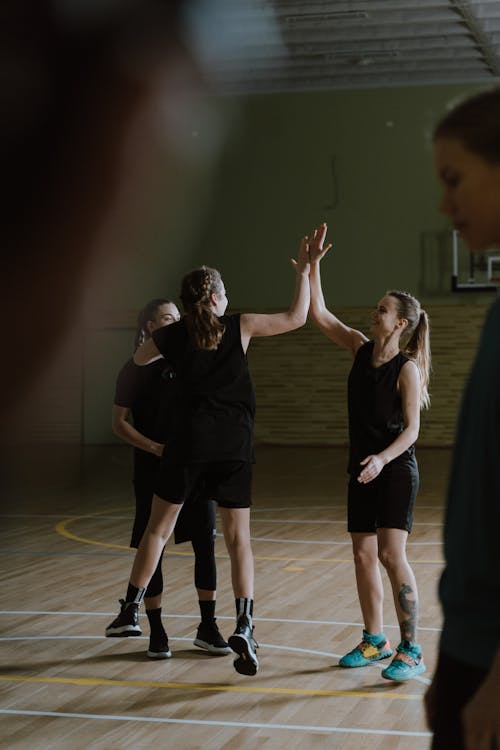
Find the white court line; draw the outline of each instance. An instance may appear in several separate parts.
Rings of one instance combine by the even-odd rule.
[[[88,636],[57,635],[57,636],[5,636],[0,637],[0,642],[17,641],[72,640],[103,640],[104,636],[100,635]],[[335,659],[340,659],[342,654],[282,645],[272,644],[259,641],[260,647],[272,650],[278,650],[316,656],[322,656]],[[379,662],[374,662],[365,666],[370,669],[377,669],[382,670],[386,665]],[[192,643],[192,637],[173,637],[169,636],[169,641],[182,641]],[[426,685],[430,685],[431,680],[421,675],[418,675],[413,679]],[[134,636],[133,642],[141,640],[149,640],[148,636]]]
[[[347,505],[346,500],[342,503],[331,503],[313,506],[313,505],[302,506],[298,505],[294,506],[272,506],[268,508],[262,508],[252,505],[251,510],[252,513],[266,512],[296,511],[317,510],[346,509]],[[446,506],[442,505],[423,505],[417,504],[416,510],[424,509],[439,510],[444,510]]]
[[[73,635],[60,635],[44,636],[0,636],[0,642],[17,641],[37,641],[60,640],[102,640],[106,637],[102,635],[87,635],[83,636]],[[343,655],[334,653],[296,647],[265,643],[261,641],[259,643],[260,647],[269,649],[290,651],[298,653],[304,653],[309,655],[322,656],[330,658],[339,658]],[[169,634],[169,641],[180,641],[192,643],[193,637],[171,637]],[[149,636],[134,636],[132,643],[138,642],[142,640],[149,640]]]
[[[311,524],[317,525],[336,524],[341,524],[345,526],[347,525],[347,521],[345,518],[341,520],[314,520],[292,519],[272,519],[266,518],[264,523],[287,524],[296,523],[300,525]],[[442,527],[444,522],[414,522],[412,526],[431,526]],[[260,520],[251,518],[251,522]]]
[[[271,724],[266,723],[202,720],[178,719],[155,717],[120,715],[105,715],[68,712],[68,713],[61,712],[39,711],[12,709],[0,709],[0,714],[7,715],[33,716],[63,718],[94,719],[112,721],[139,721],[151,723],[199,726],[228,727],[272,730],[270,729],[328,733],[366,734],[371,735],[415,737],[432,737],[430,732],[413,732],[402,730],[381,730],[369,729],[328,727],[303,725]]]
[[[341,542],[328,540],[324,541],[306,540],[299,539],[279,538],[257,537],[251,536],[249,540],[259,542],[269,542],[282,543],[299,544],[316,545],[352,546],[352,542],[350,540]],[[442,540],[435,542],[407,542],[407,546],[433,546],[442,545]],[[217,533],[217,537],[223,537],[223,533]]]
[[[130,520],[134,518],[134,514],[126,515],[102,515],[97,513],[80,514],[76,515],[63,513],[57,514],[41,514],[37,513],[21,514],[0,514],[0,518],[7,519],[30,519],[34,518],[51,519],[55,518],[60,520],[63,516],[65,520],[91,518],[94,520]],[[305,519],[284,518],[272,519],[258,519],[253,516],[258,512],[276,512],[283,509],[279,508],[275,508],[267,510],[259,509],[251,508],[252,521],[257,522],[288,524],[292,523],[303,524],[347,524],[346,518],[340,520],[318,519],[311,520]],[[429,523],[419,522],[414,522],[414,526],[422,525],[439,526],[443,526],[442,522],[433,522]],[[320,508],[328,510],[345,506],[317,506]],[[303,510],[300,508],[288,508],[284,510]],[[315,506],[307,506],[307,510],[313,510]]]
[[[26,615],[67,616],[112,617],[116,615],[116,611],[109,612],[65,611],[0,610],[0,615]],[[348,621],[334,621],[303,619],[256,617],[253,622],[263,622],[297,624],[319,625],[363,627],[363,623]],[[199,621],[200,614],[179,614],[169,613],[161,616],[165,619],[173,618],[180,619],[193,619]],[[441,632],[441,628],[419,626],[418,631]],[[217,620],[230,620],[234,622],[234,616],[217,615]],[[384,629],[395,629],[399,630],[399,625],[384,624]],[[141,612],[138,617],[147,617]]]

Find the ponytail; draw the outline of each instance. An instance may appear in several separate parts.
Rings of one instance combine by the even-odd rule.
[[[186,322],[192,345],[199,350],[216,350],[221,340],[225,329],[218,316],[213,311],[213,307],[210,298],[212,294],[218,295],[222,294],[224,289],[220,273],[215,269],[203,266],[192,271],[184,277],[182,281],[180,297],[182,301],[186,316]]]
[[[429,331],[430,329],[428,317],[426,311],[422,309],[420,312],[419,321],[404,349],[402,352],[415,361],[420,374],[421,384],[421,408],[429,408],[430,404],[430,398],[428,388],[430,376],[431,362],[430,340]]]
[[[420,401],[421,408],[430,408],[430,397],[428,389],[430,377],[431,365],[430,334],[429,320],[426,311],[422,309],[418,300],[407,292],[397,291],[390,291],[386,293],[395,298],[398,304],[398,316],[408,321],[408,326],[405,333],[409,338],[402,350],[404,354],[414,361],[419,371],[421,384]]]

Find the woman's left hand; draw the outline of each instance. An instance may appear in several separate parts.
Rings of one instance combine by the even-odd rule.
[[[303,273],[309,274],[310,267],[309,244],[309,240],[307,236],[304,236],[301,240],[297,257],[297,260],[291,258],[291,264],[295,267],[296,273],[300,274]]]
[[[385,464],[382,458],[378,455],[370,455],[360,462],[361,466],[364,466],[358,477],[358,482],[365,484],[376,478],[382,470]]]

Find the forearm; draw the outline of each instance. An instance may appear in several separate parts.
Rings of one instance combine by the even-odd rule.
[[[311,263],[309,280],[310,282],[310,313],[312,318],[317,321],[326,310],[326,307],[321,283],[320,262],[316,261]]]
[[[409,426],[404,429],[393,442],[384,450],[378,454],[385,465],[399,456],[417,441],[419,431],[417,427]]]
[[[296,281],[294,297],[293,301],[287,313],[292,327],[290,330],[303,326],[306,322],[310,304],[310,294],[309,275],[308,271],[297,271],[296,276]]]
[[[131,446],[153,454],[157,456],[161,456],[163,445],[152,440],[141,433],[131,424],[127,421],[122,420],[114,423],[112,428],[115,435]]]

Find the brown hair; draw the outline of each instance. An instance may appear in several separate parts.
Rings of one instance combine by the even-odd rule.
[[[192,343],[196,349],[205,350],[216,350],[222,338],[225,328],[213,310],[210,298],[212,294],[218,295],[222,294],[224,288],[220,273],[215,269],[205,266],[201,266],[183,277],[180,296],[186,315],[186,321]]]
[[[147,323],[153,320],[159,308],[165,304],[173,304],[170,300],[163,298],[155,298],[147,303],[138,315],[136,332],[134,344],[134,352],[146,339],[151,338],[147,328]]]
[[[440,120],[434,131],[434,140],[441,138],[458,138],[468,150],[477,154],[487,162],[495,164],[500,162],[500,88],[494,88],[468,98],[456,106]]]
[[[419,301],[407,292],[396,290],[391,290],[386,293],[397,300],[398,316],[408,321],[408,325],[405,331],[405,335],[408,339],[402,351],[406,355],[414,361],[420,373],[421,385],[420,403],[422,407],[428,408],[430,404],[430,399],[428,388],[431,366],[430,333],[429,320],[426,311],[422,309]]]

